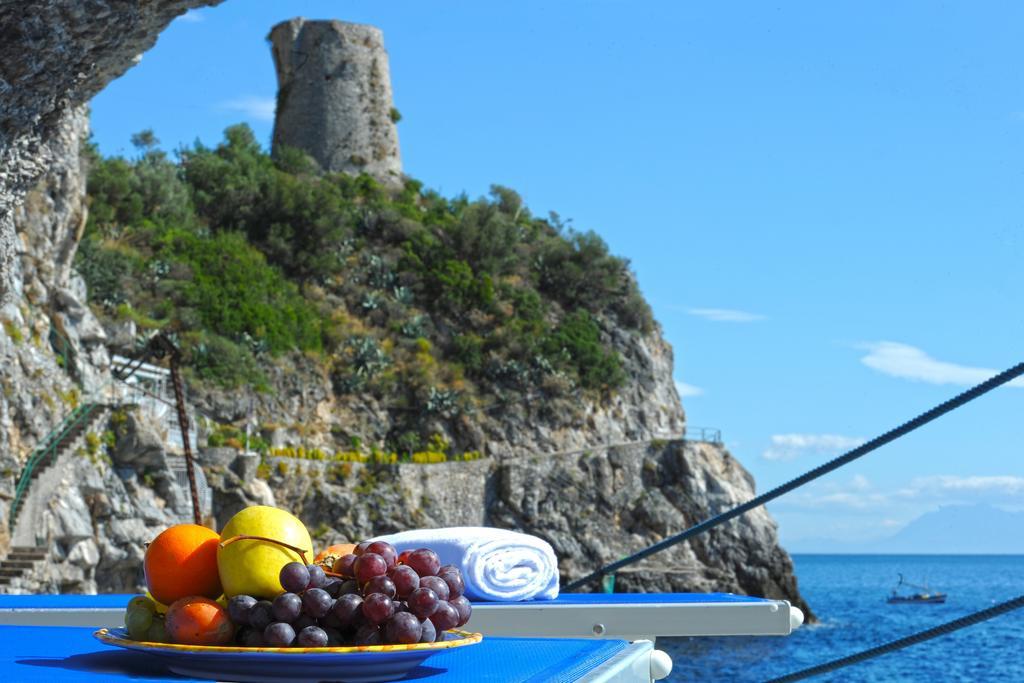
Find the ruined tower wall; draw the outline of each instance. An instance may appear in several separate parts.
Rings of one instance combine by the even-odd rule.
[[[368,174],[387,183],[399,183],[402,171],[396,126],[392,119],[393,105],[388,60],[381,31],[371,26],[337,21],[312,21],[297,18],[275,25],[269,34],[278,80],[278,91],[273,143],[275,154],[282,146],[297,147],[312,156],[325,171]]]

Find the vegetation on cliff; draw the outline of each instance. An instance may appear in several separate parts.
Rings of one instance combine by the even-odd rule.
[[[654,324],[625,261],[612,255],[598,235],[569,230],[555,214],[545,219],[532,215],[515,191],[493,186],[489,197],[472,201],[464,196],[447,199],[409,179],[399,191],[389,191],[368,177],[318,173],[309,158],[292,150],[272,158],[260,148],[248,126],[229,127],[223,142],[213,149],[197,144],[170,160],[147,130],[135,136],[137,158],[104,158],[90,150],[89,221],[76,259],[95,309],[107,319],[132,318],[142,329],[169,328],[179,335],[195,380],[230,387],[245,383],[265,385],[261,366],[284,353],[303,352],[324,365],[337,394],[367,392],[418,415],[470,413],[501,398],[539,393],[556,396],[582,391],[596,397],[614,391],[625,379],[620,356],[607,342],[610,326],[648,333]],[[405,451],[417,448],[416,428],[413,424],[406,443],[392,444]]]

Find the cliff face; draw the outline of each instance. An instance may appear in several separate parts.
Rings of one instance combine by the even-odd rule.
[[[14,211],[19,258],[14,263],[14,290],[30,309],[37,312],[40,325],[47,323],[62,339],[56,344],[67,344],[64,374],[70,374],[88,392],[106,379],[109,363],[105,331],[88,306],[84,280],[73,271],[72,264],[85,226],[87,213],[86,184],[87,168],[81,154],[81,143],[88,138],[88,114],[85,106],[66,110],[46,144],[47,154],[51,161],[44,177],[26,195],[23,204]],[[50,330],[40,327],[37,331],[50,347]]]
[[[604,323],[603,334],[622,359],[626,383],[603,401],[529,399],[479,413],[475,418],[436,425],[439,432],[463,431],[489,456],[478,461],[423,465],[379,466],[270,457],[258,477],[255,458],[227,449],[201,448],[201,461],[213,491],[214,524],[219,526],[247,504],[277,504],[296,511],[321,543],[366,537],[416,526],[489,524],[528,531],[549,540],[559,555],[563,579],[572,580],[607,562],[644,547],[754,495],[753,480],[727,452],[714,445],[664,441],[680,434],[686,421],[672,379],[672,351],[656,330],[646,336]],[[51,561],[12,590],[132,591],[141,585],[140,561],[145,542],[166,525],[188,521],[188,506],[169,471],[162,435],[131,417],[106,458],[71,454],[60,461],[51,482],[51,503],[40,506],[33,541],[50,549]],[[616,576],[618,590],[724,590],[785,598],[803,607],[787,555],[778,546],[774,522],[760,509],[712,533],[654,557]],[[390,420],[387,410],[362,397],[337,396],[321,366],[297,354],[268,367],[269,393],[193,391],[200,409],[229,421],[246,416],[252,402],[261,420],[285,424],[265,434],[273,444],[330,445],[335,428],[385,434]],[[72,251],[83,202],[63,192],[81,193],[84,183],[72,176],[81,166],[74,145],[65,146],[65,163],[35,189],[18,218],[25,250],[21,290],[30,311],[29,296],[58,306],[74,293],[60,265]],[[101,335],[77,334],[71,325],[72,338],[95,373],[103,374],[104,364],[93,361],[104,347]],[[71,389],[72,383],[46,347],[39,352],[52,382]],[[40,433],[60,415],[60,409],[40,418]],[[25,377],[9,375],[16,387],[33,386]],[[30,410],[22,405],[7,412],[26,416]],[[607,449],[606,443],[646,442]],[[73,119],[66,130],[85,132]],[[87,312],[88,330],[98,324]],[[96,431],[122,429],[113,423]]]
[[[673,353],[657,329],[646,336],[607,324],[605,331],[609,344],[620,356],[627,381],[614,393],[599,400],[583,399],[571,394],[553,398],[533,396],[481,408],[473,414],[449,418],[438,416],[427,428],[466,450],[475,450],[496,458],[551,453],[596,446],[679,437],[685,428],[685,417],[672,376]],[[199,388],[191,394],[199,409],[223,422],[236,422],[252,414],[258,423],[271,426],[263,434],[272,445],[338,450],[337,434],[356,434],[367,443],[380,443],[404,417],[370,395],[335,392],[330,376],[304,356],[296,354],[266,369],[272,391],[261,393]]]
[[[13,535],[9,527],[10,506],[25,460],[62,419],[110,379],[106,331],[86,303],[85,284],[71,266],[86,221],[86,167],[80,151],[89,129],[85,106],[68,109],[55,124],[44,147],[50,165],[44,177],[24,195],[24,203],[12,212],[18,253],[11,267],[11,300],[0,309],[3,328],[0,339],[0,549],[4,555],[9,545],[44,547],[49,557],[30,575],[5,587],[12,591],[81,592],[136,590],[145,543],[166,526],[190,520],[189,508],[167,464],[163,435],[150,426],[137,427],[133,417],[113,425],[103,414],[57,456],[56,462],[35,479],[24,499]],[[101,434],[121,432],[121,449],[101,447]]]
[[[72,273],[71,264],[85,218],[85,172],[79,154],[79,143],[88,134],[85,107],[68,110],[55,125],[48,142],[44,145],[46,157],[51,160],[48,175],[26,195],[24,204],[14,211],[16,257],[6,270],[12,288],[10,300],[0,309],[4,332],[0,333],[0,381],[4,385],[0,398],[0,500],[6,503],[0,507],[0,551],[7,546],[7,503],[13,495],[15,483],[25,457],[80,399],[83,386],[93,386],[105,373],[109,364],[102,327],[85,304],[84,282]],[[60,331],[62,358],[58,358],[51,340],[51,330]]]
[[[22,3],[0,3],[0,221],[0,313],[4,328],[0,338],[0,493],[0,553],[10,544],[7,515],[16,479],[26,456],[78,399],[79,387],[66,368],[68,350],[59,361],[48,340],[51,327],[63,333],[82,362],[78,382],[86,386],[102,377],[107,364],[102,329],[87,307],[83,282],[69,269],[84,220],[84,181],[77,149],[87,123],[82,105],[134,63],[172,19],[193,7],[216,4],[221,0],[155,0],[146,4],[116,0],[46,0],[33,3],[29,12]]]
[[[653,441],[679,436],[686,420],[672,381],[672,353],[656,326],[646,335],[601,319],[601,338],[621,357],[625,384],[601,398],[564,394],[554,400],[532,398],[482,408],[477,414],[439,420],[429,429],[488,456],[476,462],[381,466],[271,458],[258,476],[253,458],[206,448],[203,464],[213,490],[213,512],[219,525],[245,504],[275,504],[296,510],[321,542],[359,538],[414,526],[490,524],[520,529],[549,539],[559,554],[563,578],[572,579],[754,495],[752,479],[727,453],[714,445]],[[159,29],[187,7],[210,3],[178,1],[146,3],[94,2],[87,13],[73,2],[46,2],[31,19],[0,8],[0,25],[13,28],[0,47],[0,238],[6,235],[4,328],[0,345],[0,553],[8,543],[6,515],[16,478],[28,454],[81,396],[107,379],[112,330],[105,330],[86,305],[84,285],[71,266],[85,216],[84,187],[78,144],[86,129],[80,103],[130,64],[133,56],[152,43]],[[129,416],[96,426],[97,437],[110,431],[114,443],[108,447],[84,443],[57,460],[30,521],[31,541],[47,548],[50,560],[15,590],[123,591],[139,586],[143,546],[160,528],[189,519],[160,435]],[[266,434],[274,444],[332,445],[337,431],[363,434],[368,442],[385,438],[395,418],[371,396],[336,393],[325,370],[297,353],[267,368],[269,393],[206,390],[192,394],[201,409],[229,422],[245,417],[253,403],[261,421],[279,423]],[[617,587],[635,590],[727,590],[782,597],[802,606],[788,556],[778,546],[774,522],[760,509],[704,537],[677,547],[617,576]],[[69,342],[59,359],[48,339],[51,327]],[[51,171],[29,194],[44,167]],[[606,445],[635,441],[643,444],[614,448]],[[590,448],[590,453],[557,453]]]

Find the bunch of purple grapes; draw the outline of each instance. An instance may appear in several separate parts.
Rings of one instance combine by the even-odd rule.
[[[360,543],[353,553],[339,558],[328,575],[321,567],[294,562],[283,566],[279,578],[284,591],[271,602],[243,595],[232,597],[228,604],[229,615],[238,627],[237,643],[244,646],[303,647],[428,643],[443,640],[446,631],[463,626],[468,622],[473,608],[464,595],[464,581],[458,568],[452,565],[441,566],[437,553],[425,548],[398,553],[390,543],[378,541]]]

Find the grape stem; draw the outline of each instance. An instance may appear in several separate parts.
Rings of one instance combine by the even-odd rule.
[[[262,536],[242,534],[234,536],[230,538],[219,542],[219,547],[223,548],[237,541],[244,540],[256,540],[270,542],[284,547],[297,553],[304,558],[308,551],[295,546],[276,539]]]
[[[325,575],[332,577],[339,578],[348,578],[343,575],[326,569],[322,571],[324,571]]]

